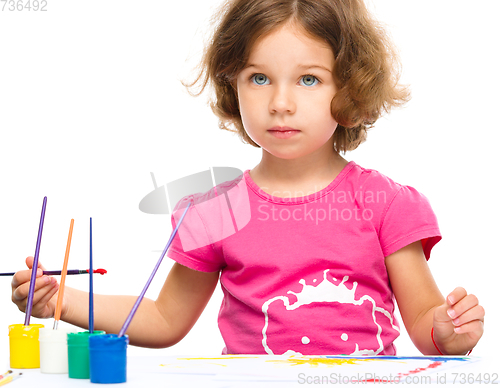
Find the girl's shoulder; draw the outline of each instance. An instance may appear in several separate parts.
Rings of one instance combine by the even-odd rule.
[[[348,163],[353,166],[347,175],[346,180],[352,185],[362,190],[383,191],[387,194],[391,193],[395,194],[405,186],[400,184],[377,170],[363,167],[353,162]]]
[[[244,176],[243,172],[235,168],[217,168],[219,169],[234,170],[229,174],[222,175],[220,171],[218,175],[217,172],[214,167],[214,172],[211,178],[204,177],[206,182],[200,185],[193,185],[192,182],[187,182],[184,188],[178,191],[183,191],[183,195],[177,195],[181,198],[173,202],[175,203],[174,212],[178,210],[186,207],[188,203],[195,205],[207,202],[217,197],[225,194],[239,185]],[[238,172],[241,174],[238,175],[234,172]],[[205,189],[200,189],[202,185]],[[233,178],[231,175],[237,176]],[[224,179],[225,176],[229,179]]]
[[[385,258],[410,243],[421,240],[425,256],[428,260],[432,248],[441,238],[437,218],[427,197],[411,186],[400,184],[383,174],[373,169],[367,169],[356,165],[352,172],[353,187],[358,187],[363,193],[357,196],[365,208],[370,210],[371,221],[377,232]]]
[[[377,170],[365,168],[355,164],[347,177],[348,188],[354,191],[353,198],[357,199],[358,203],[362,203],[364,207],[371,209],[374,213],[374,219],[379,227],[388,219],[391,214],[399,216],[405,214],[409,216],[414,213],[434,218],[434,214],[429,201],[427,197],[412,186],[400,184]]]

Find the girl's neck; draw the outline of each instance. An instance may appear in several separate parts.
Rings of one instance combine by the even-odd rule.
[[[263,191],[274,196],[281,197],[298,197],[314,193],[323,189],[329,185],[349,162],[343,158],[336,152],[308,155],[304,157],[295,159],[282,159],[274,156],[263,150],[262,160],[250,173],[253,180]]]

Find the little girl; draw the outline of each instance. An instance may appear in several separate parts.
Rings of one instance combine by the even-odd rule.
[[[169,347],[182,339],[198,319],[220,279],[224,296],[219,315],[219,326],[226,345],[223,353],[270,354],[329,354],[374,355],[394,354],[399,327],[394,316],[396,299],[406,328],[415,345],[424,354],[467,354],[476,344],[483,333],[484,311],[475,296],[458,287],[444,299],[435,283],[426,262],[434,245],[441,239],[437,221],[427,199],[412,187],[400,185],[378,172],[347,161],[339,154],[354,149],[365,140],[366,130],[385,112],[409,99],[407,91],[399,86],[390,44],[360,0],[229,0],[219,14],[219,23],[203,58],[201,74],[192,85],[211,86],[216,93],[211,105],[223,128],[236,131],[244,141],[262,150],[261,163],[238,178],[219,185],[206,193],[187,196],[178,203],[171,222],[175,225],[189,202],[191,206],[167,255],[175,262],[156,301],[144,299],[127,333],[133,345],[152,347]],[[136,297],[95,295],[95,328],[118,333]],[[39,270],[32,315],[43,318],[53,317],[58,284]],[[62,320],[86,327],[87,293],[69,288],[65,292]],[[14,275],[12,299],[24,312],[29,285],[30,269]],[[29,257],[26,264],[31,268],[33,259]]]

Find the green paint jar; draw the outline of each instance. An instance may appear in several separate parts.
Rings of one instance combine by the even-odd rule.
[[[68,333],[67,337],[68,351],[68,372],[69,378],[80,379],[90,379],[89,364],[89,336],[103,334],[106,332],[102,331],[94,331],[91,335],[88,330],[84,332]]]

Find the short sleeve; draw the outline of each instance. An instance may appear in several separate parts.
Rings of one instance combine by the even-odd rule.
[[[379,233],[379,239],[384,256],[386,257],[400,249],[416,241],[421,240],[424,253],[427,260],[429,259],[431,250],[437,242],[441,241],[441,234],[439,230],[437,219],[426,197],[410,186],[401,186],[389,203],[384,214],[383,213]]]
[[[187,267],[198,271],[207,272],[212,272],[219,271],[223,265],[220,253],[219,255],[208,233],[206,221],[202,217],[197,205],[191,204],[186,213],[182,221],[167,253],[168,257]],[[187,197],[180,200],[176,206],[171,218],[172,226],[172,230],[175,230],[176,225],[178,224],[186,208],[188,202],[193,202],[191,198]]]

